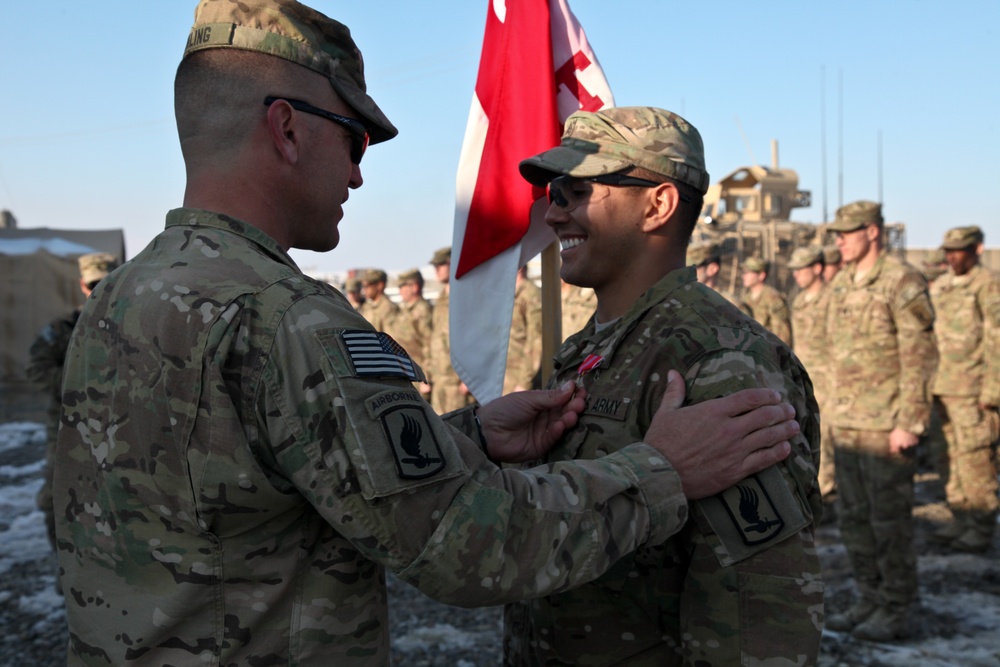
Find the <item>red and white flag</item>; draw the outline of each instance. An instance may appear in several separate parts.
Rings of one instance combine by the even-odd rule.
[[[485,403],[501,395],[512,314],[516,271],[556,238],[546,224],[529,225],[531,205],[546,194],[520,177],[519,161],[559,144],[564,120],[576,110],[595,111],[614,104],[607,81],[582,29],[565,0],[490,0],[478,77],[458,169],[450,299],[450,339],[452,364],[477,400]]]

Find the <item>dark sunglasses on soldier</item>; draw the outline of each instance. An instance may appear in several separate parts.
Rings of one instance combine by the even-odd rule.
[[[321,117],[331,121],[347,129],[350,134],[351,142],[350,156],[352,163],[359,165],[364,154],[369,144],[370,136],[364,124],[357,120],[340,115],[314,106],[306,102],[296,99],[273,96],[266,96],[263,105],[268,106],[279,100],[287,102],[293,109]]]
[[[581,178],[565,175],[557,177],[548,183],[547,189],[548,201],[568,211],[574,209],[589,200],[593,202],[593,189],[589,184],[596,183],[610,186],[625,187],[655,187],[663,183],[629,176],[618,173],[607,174]],[[689,197],[680,192],[680,200],[685,201],[690,201]]]

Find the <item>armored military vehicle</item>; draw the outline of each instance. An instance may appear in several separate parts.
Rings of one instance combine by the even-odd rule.
[[[717,243],[722,247],[723,262],[719,284],[734,292],[742,290],[740,264],[746,258],[756,256],[769,261],[771,265],[767,282],[787,295],[794,291],[795,282],[786,264],[795,248],[812,244],[825,245],[834,243],[834,234],[826,230],[826,224],[790,221],[793,209],[812,206],[811,191],[800,189],[797,171],[778,167],[777,142],[772,142],[772,167],[756,165],[739,168],[711,186],[705,196],[703,209],[690,243]],[[890,250],[902,254],[905,247],[905,226],[898,223],[885,225],[887,245]]]

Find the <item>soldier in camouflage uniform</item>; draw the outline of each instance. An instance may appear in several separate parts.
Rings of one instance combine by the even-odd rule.
[[[444,424],[410,386],[424,374],[389,337],[374,330],[333,287],[303,275],[286,252],[292,247],[321,251],[334,248],[348,190],[362,185],[360,162],[367,143],[390,140],[397,132],[366,93],[360,55],[346,27],[292,0],[202,0],[175,83],[177,121],[188,178],[183,207],[167,213],[166,229],[137,257],[102,283],[85,305],[67,355],[54,487],[61,580],[66,593],[70,664],[388,665],[385,568],[440,600],[467,605],[495,604],[558,590],[598,576],[620,552],[670,536],[688,516],[683,492],[695,498],[781,457],[794,425],[781,422],[787,408],[775,404],[753,413],[749,437],[740,418],[720,428],[714,421],[766,401],[763,391],[701,407],[671,410],[683,392],[674,393],[645,436],[671,455],[639,442],[599,461],[521,471],[500,469],[488,460],[534,459],[575,420],[584,398],[563,391],[516,394],[479,408],[482,438],[469,409],[453,415],[468,436]],[[715,483],[692,463],[702,446],[692,422],[725,441],[711,456],[739,451]]]
[[[945,249],[932,249],[921,261],[921,270],[929,285],[932,285],[936,280],[947,272],[949,267],[946,256]]]
[[[745,314],[752,317],[752,313],[745,301],[736,294],[724,288],[718,284],[718,278],[720,274],[722,263],[722,255],[720,245],[713,243],[705,243],[688,246],[686,258],[687,265],[695,267],[698,281],[719,293]]]
[[[364,306],[365,299],[362,287],[362,281],[358,278],[348,278],[345,283],[344,288],[344,294],[350,304],[358,311]]]
[[[789,261],[788,266],[800,291],[796,296],[791,307],[791,319],[795,353],[808,371],[822,415],[826,413],[829,395],[830,371],[827,362],[828,352],[826,334],[826,312],[830,296],[823,279],[825,264],[823,248],[817,246],[796,248]],[[829,510],[835,488],[834,453],[829,424],[824,418],[821,423],[821,457],[818,477],[820,489]]]
[[[840,270],[842,265],[842,255],[837,245],[823,246],[824,264],[824,270],[823,274],[824,284],[829,285],[833,279]]]
[[[412,324],[412,337],[398,341],[407,351],[412,359],[420,366],[426,367],[426,352],[432,331],[433,321],[433,310],[431,305],[423,296],[424,279],[419,269],[414,268],[403,272],[397,277],[399,293],[401,298],[400,309],[403,315],[408,316]],[[416,386],[426,400],[430,401],[430,385],[424,381]]]
[[[592,288],[583,288],[561,280],[561,333],[564,340],[584,327],[590,319],[596,308],[596,296]]]
[[[409,353],[410,348],[406,348],[404,342],[413,341],[416,336],[412,319],[402,314],[400,307],[384,294],[387,280],[387,274],[382,269],[370,269],[362,275],[362,287],[365,297],[365,301],[359,309],[360,314],[368,320],[376,330],[388,333],[395,341],[402,343]]]
[[[828,618],[827,628],[851,632],[860,639],[889,641],[905,635],[909,608],[917,600],[918,588],[912,521],[914,460],[913,448],[928,428],[930,413],[929,383],[937,359],[932,334],[934,315],[923,275],[883,249],[883,219],[880,204],[860,200],[839,208],[830,229],[834,230],[846,265],[830,285],[827,327],[833,382],[830,408],[823,416],[831,424],[835,450],[839,522],[860,598],[848,611]]]
[[[530,389],[537,389],[541,382],[542,330],[542,315],[541,290],[527,276],[527,266],[518,269],[516,278],[514,304],[509,338],[503,390],[503,394]]]
[[[792,345],[792,334],[789,308],[783,297],[776,289],[765,283],[770,266],[768,262],[755,257],[746,259],[743,265],[742,281],[745,289],[745,300],[755,319],[767,329],[775,334],[788,345]]]
[[[982,553],[992,545],[998,511],[998,490],[995,450],[1000,432],[1000,278],[979,264],[985,236],[978,226],[952,228],[946,232],[942,246],[951,270],[932,283],[931,296],[936,316],[934,329],[940,356],[933,386],[935,407],[940,417],[948,449],[949,473],[946,495],[955,520],[936,536],[955,550]]]
[[[433,308],[432,331],[426,354],[427,366],[427,380],[431,386],[431,404],[440,415],[471,405],[474,400],[467,387],[461,380],[452,366],[450,354],[449,293],[451,248],[441,248],[434,253],[430,262],[435,269],[437,278],[442,285],[441,292],[435,300]]]
[[[677,665],[816,664],[823,621],[823,584],[812,531],[822,504],[815,476],[819,452],[818,411],[806,372],[785,345],[715,292],[697,282],[695,268],[685,266],[685,251],[709,181],[698,131],[677,115],[647,106],[574,113],[568,120],[560,146],[521,162],[521,174],[534,185],[549,187],[550,203],[544,218],[561,240],[562,279],[596,290],[597,312],[585,328],[565,341],[556,357],[553,385],[573,380],[587,389],[588,403],[578,425],[568,432],[550,453],[546,461],[598,460],[619,450],[645,429],[669,382],[686,382],[689,400],[697,402],[755,385],[775,388],[794,405],[803,428],[786,463],[745,479],[714,498],[696,503],[685,529],[662,545],[645,546],[625,556],[604,576],[575,590],[508,605],[505,615],[505,656],[508,665]]]
[[[44,327],[29,349],[29,363],[26,376],[47,393],[49,398],[46,427],[47,435],[43,483],[36,498],[37,505],[45,517],[46,532],[51,546],[55,551],[55,519],[52,492],[54,453],[61,409],[61,387],[64,364],[71,335],[80,315],[82,306],[65,316],[57,318]],[[80,275],[79,285],[84,297],[88,298],[98,283],[120,264],[118,259],[110,253],[88,253],[77,258]]]

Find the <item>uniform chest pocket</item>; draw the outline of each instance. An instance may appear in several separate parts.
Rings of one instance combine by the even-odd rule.
[[[858,290],[848,294],[842,306],[839,316],[845,321],[855,323],[856,330],[865,334],[890,334],[895,333],[896,329],[892,312],[886,299],[880,294],[866,290]]]

